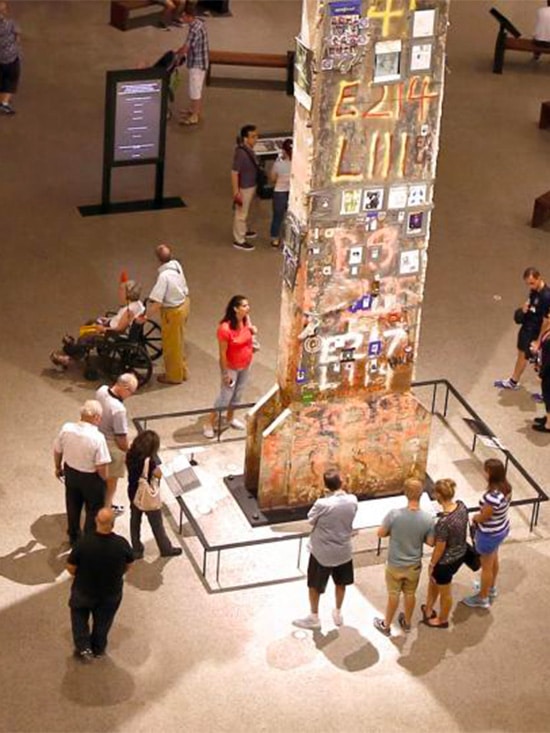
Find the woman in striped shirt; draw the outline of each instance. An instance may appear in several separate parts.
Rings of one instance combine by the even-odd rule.
[[[506,478],[504,465],[499,459],[488,459],[484,464],[484,471],[488,481],[487,489],[480,501],[480,511],[473,516],[472,520],[476,527],[475,540],[475,547],[481,558],[481,581],[478,593],[464,599],[463,603],[471,607],[489,608],[491,601],[497,596],[496,581],[499,569],[498,549],[508,534],[510,526],[508,515],[512,489]]]

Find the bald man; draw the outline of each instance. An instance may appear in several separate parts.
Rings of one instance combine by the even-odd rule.
[[[84,536],[79,540],[69,555],[66,567],[69,573],[74,577],[69,603],[75,656],[84,663],[89,663],[96,657],[104,656],[107,645],[107,637],[122,599],[123,589],[123,577],[133,561],[133,553],[128,541],[113,532],[115,514],[110,508],[102,508],[97,512],[95,532]],[[90,614],[92,618],[92,626],[90,631]]]
[[[179,384],[188,379],[188,371],[185,353],[185,330],[190,308],[189,291],[181,264],[174,258],[170,246],[166,244],[157,245],[155,252],[157,259],[160,263],[158,270],[157,280],[149,296],[148,312],[152,318],[160,310],[162,343],[165,372],[157,376],[158,381],[165,384]]]

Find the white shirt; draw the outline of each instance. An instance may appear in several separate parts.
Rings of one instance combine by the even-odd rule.
[[[157,280],[149,296],[150,300],[160,303],[165,307],[176,307],[182,304],[188,296],[188,288],[182,268],[179,262],[173,259],[158,268],[158,273]]]
[[[274,187],[274,191],[279,192],[288,192],[290,188],[291,160],[284,158],[280,158],[273,163],[272,173],[277,174],[277,178]]]
[[[145,307],[141,301],[135,301],[129,303],[119,309],[115,316],[111,317],[109,320],[109,327],[116,330],[118,327],[121,320],[126,312],[129,311],[129,325],[135,320],[135,318],[141,315],[145,312]]]
[[[95,473],[98,466],[110,463],[111,459],[104,435],[101,434],[97,426],[87,422],[81,421],[77,423],[65,423],[62,428],[54,443],[54,451],[63,456],[63,460],[70,468],[86,473]]]
[[[358,500],[356,496],[340,490],[317,500],[308,513],[308,520],[314,526],[310,538],[309,546],[312,554],[319,563],[326,567],[335,567],[348,562],[352,557],[352,548],[351,541],[353,521],[358,507]]]
[[[123,436],[128,434],[127,411],[122,401],[110,392],[110,388],[106,385],[104,385],[95,392],[95,399],[99,401],[103,409],[102,418],[99,427],[100,432],[109,440],[114,440],[115,435]]]
[[[537,12],[536,25],[534,34],[534,38],[541,41],[550,42],[550,7],[546,7],[544,8],[540,8]]]

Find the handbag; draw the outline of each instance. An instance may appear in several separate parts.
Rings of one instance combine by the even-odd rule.
[[[161,509],[161,503],[160,488],[158,480],[153,475],[150,480],[148,477],[149,473],[150,461],[148,457],[144,463],[143,471],[138,481],[138,487],[133,502],[136,507],[142,512],[155,511]]]
[[[466,547],[466,552],[464,556],[464,562],[472,571],[476,572],[480,569],[481,565],[481,561],[480,556],[475,547],[475,529],[473,525],[470,525],[470,533],[472,544],[467,542]]]
[[[523,324],[525,318],[525,314],[522,308],[517,308],[514,312],[514,314],[513,319],[516,324],[519,325]]]

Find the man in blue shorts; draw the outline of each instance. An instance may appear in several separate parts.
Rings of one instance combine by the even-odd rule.
[[[353,531],[352,527],[358,505],[357,497],[346,492],[342,487],[342,483],[339,473],[332,468],[324,473],[324,482],[328,495],[317,499],[308,514],[308,520],[313,526],[309,544],[310,556],[307,579],[310,605],[310,614],[302,619],[293,620],[293,624],[300,628],[319,630],[321,625],[318,613],[320,596],[325,592],[329,577],[332,577],[335,585],[335,608],[333,612],[333,619],[336,626],[341,626],[343,622],[341,610],[347,585],[352,585],[354,581],[351,539]]]

